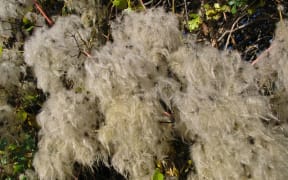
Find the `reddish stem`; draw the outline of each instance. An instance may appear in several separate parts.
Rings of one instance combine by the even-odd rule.
[[[164,116],[171,117],[171,114],[168,112],[164,111],[163,114]]]
[[[265,50],[265,51],[260,54],[258,58],[257,57],[254,61],[253,60],[251,64],[254,65],[258,62],[266,55],[267,55],[268,52],[273,48],[274,44],[271,44],[273,45],[269,45],[271,46]]]
[[[39,4],[38,4],[37,0],[33,0],[34,4],[37,9],[45,19],[47,21],[50,27],[51,26],[55,23],[46,15],[46,14]]]
[[[83,54],[87,57],[92,58],[92,55],[89,53],[85,51],[82,51]]]

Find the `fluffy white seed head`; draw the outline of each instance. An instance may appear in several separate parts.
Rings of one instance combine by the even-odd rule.
[[[81,51],[85,50],[85,42],[89,36],[90,30],[88,29],[83,29],[79,17],[73,15],[68,17],[60,17],[51,29],[43,28],[39,29],[31,39],[25,43],[25,62],[29,65],[33,67],[38,80],[37,85],[45,92],[56,92],[64,88],[69,82],[73,83],[73,87],[81,87],[84,76],[83,65],[85,58],[81,56]]]

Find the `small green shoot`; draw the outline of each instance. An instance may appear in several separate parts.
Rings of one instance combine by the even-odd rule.
[[[31,32],[35,26],[33,25],[35,24],[28,19],[29,18],[23,17],[22,21],[23,25],[23,29],[28,32]]]

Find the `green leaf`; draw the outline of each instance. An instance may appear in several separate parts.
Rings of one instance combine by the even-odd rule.
[[[34,102],[37,101],[37,95],[27,95],[24,97],[24,101]]]
[[[16,115],[16,118],[21,121],[23,122],[27,119],[28,115],[28,113],[23,110],[19,110]]]
[[[199,26],[202,22],[202,21],[199,15],[197,14],[190,13],[192,14],[188,15],[194,19],[188,21],[188,29],[190,32],[195,30],[199,28]]]
[[[203,6],[206,12],[208,10],[206,9],[211,9],[210,5],[207,3],[205,4],[203,5],[205,6]]]
[[[221,11],[224,12],[230,12],[230,7],[226,5],[224,5],[221,7]]]
[[[26,25],[31,23],[29,19],[25,17],[23,17],[22,21],[24,25]]]
[[[214,8],[216,9],[220,9],[221,7],[219,3],[214,3]]]
[[[236,14],[237,12],[237,7],[234,5],[231,10],[232,15],[233,14]]]
[[[214,20],[218,20],[222,17],[218,14],[215,15],[211,18]]]
[[[247,11],[249,15],[251,15],[256,11],[253,9],[248,9]]]
[[[35,147],[35,141],[32,136],[29,135],[25,135],[25,139],[24,144],[23,146],[25,147],[22,147],[28,151],[30,151],[34,149]]]
[[[164,175],[160,172],[159,168],[156,168],[154,173],[153,178],[152,180],[164,180]]]
[[[32,31],[34,27],[33,21],[32,23],[28,18],[24,17],[22,19],[23,27],[23,29],[28,32]]]
[[[199,15],[194,13],[190,13],[189,16],[194,19],[199,18]]]
[[[29,32],[33,30],[34,26],[30,26],[29,28],[25,29],[28,33]]]
[[[207,17],[210,16],[211,16],[217,13],[214,9],[208,9],[208,11],[207,9],[205,13]]]
[[[122,10],[128,8],[128,4],[127,0],[113,0],[112,2],[113,6],[117,8]]]
[[[194,20],[190,20],[189,22],[188,20],[188,29],[190,32],[195,30],[199,28],[199,24]]]
[[[14,162],[13,169],[14,174],[18,173],[23,171],[25,167],[23,164],[20,164],[16,162],[15,164]]]
[[[120,4],[120,0],[113,0],[113,2],[112,0],[113,6],[118,7]]]
[[[18,157],[18,161],[23,162],[27,161],[27,158],[23,156],[19,156],[21,157]]]
[[[13,151],[18,147],[14,144],[10,144],[8,147],[8,150]]]

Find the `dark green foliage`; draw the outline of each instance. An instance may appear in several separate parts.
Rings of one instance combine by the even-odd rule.
[[[25,133],[24,132],[19,140],[19,141],[14,142],[5,138],[1,138],[0,141],[0,171],[4,171],[0,174],[0,179],[4,179],[11,178],[13,179],[18,177],[19,174],[24,172],[26,168],[27,169],[31,169],[32,167],[32,158],[35,152],[36,148],[36,138],[35,134],[33,135]]]
[[[22,88],[20,88],[15,92],[9,92],[7,101],[9,105],[14,107],[15,118],[11,119],[13,126],[11,127],[7,127],[7,132],[5,136],[0,137],[0,179],[13,179],[18,178],[20,174],[24,173],[26,169],[33,169],[32,165],[32,161],[37,148],[37,138],[38,126],[35,120],[35,116],[39,111],[46,97],[40,90],[30,87],[26,89],[27,85],[26,86],[27,81],[23,80]],[[26,177],[23,175],[22,179]]]

